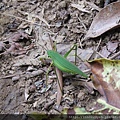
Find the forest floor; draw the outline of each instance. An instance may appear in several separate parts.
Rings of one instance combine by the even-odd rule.
[[[57,94],[57,85],[55,72],[52,66],[48,75],[48,85],[46,90],[46,74],[50,65],[51,61],[48,57],[46,51],[52,49],[50,39],[56,43],[57,50],[60,54],[64,55],[74,44],[77,44],[77,53],[81,60],[77,58],[77,66],[83,71],[88,71],[87,74],[90,74],[89,68],[85,65],[83,61],[94,59],[95,57],[91,56],[96,49],[99,54],[96,53],[96,58],[105,57],[109,57],[113,55],[113,52],[109,52],[110,43],[114,42],[119,42],[120,38],[120,29],[116,29],[108,31],[101,35],[97,37],[84,40],[85,35],[89,29],[92,22],[97,13],[106,6],[99,0],[64,0],[66,1],[58,0],[26,0],[2,0],[0,3],[0,113],[11,113],[21,114],[28,113],[37,112],[45,114],[47,113],[52,114],[59,114],[61,110],[65,108],[82,107],[89,111],[93,108],[93,104],[100,95],[98,91],[88,88],[80,78],[76,76],[70,76],[64,77],[63,86],[63,95],[60,101],[60,105],[59,109],[56,108],[57,100],[56,98]],[[74,63],[74,57],[73,55],[75,51],[73,51],[68,58],[68,60]],[[117,46],[113,46],[115,55],[119,50],[119,44],[117,43]],[[116,57],[119,59],[119,56]],[[66,73],[63,74],[66,76]]]

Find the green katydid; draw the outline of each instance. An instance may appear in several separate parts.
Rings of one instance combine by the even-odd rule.
[[[76,66],[70,62],[66,59],[67,56],[71,51],[74,47],[72,47],[64,56],[64,57],[57,52],[53,50],[47,50],[48,57],[49,56],[52,60],[54,65],[59,69],[64,72],[76,74],[78,74],[86,78],[88,78],[88,76],[83,72],[79,69],[76,67],[78,66]]]

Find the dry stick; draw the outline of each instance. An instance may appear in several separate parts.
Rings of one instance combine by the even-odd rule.
[[[97,54],[103,58],[108,59],[100,53],[98,52],[97,51],[101,42],[101,38],[99,42],[99,43],[95,51]],[[112,56],[110,57],[109,58],[109,59],[113,59],[118,56],[120,55],[120,51],[116,53]],[[94,54],[94,53],[93,52],[93,54]]]
[[[0,79],[4,79],[11,78],[18,75],[22,75],[26,73],[24,72],[22,73],[16,73],[14,74],[1,77],[0,78]]]
[[[62,96],[63,84],[63,80],[62,73],[56,66],[55,68],[58,79],[57,82],[57,106],[58,108],[61,102]]]
[[[99,42],[96,48],[96,52],[98,50],[101,43],[102,39],[100,38]]]
[[[62,97],[63,84],[63,80],[62,73],[56,66],[55,69],[57,76],[58,80],[57,81],[57,107],[59,107]],[[53,50],[56,50],[56,47],[53,42],[50,36],[49,35],[50,42]]]
[[[97,57],[95,56],[98,50],[101,43],[101,37],[99,41],[99,42],[96,48],[90,57],[89,60],[93,58],[94,56]]]
[[[101,41],[101,39],[100,39],[98,44],[95,50],[90,57],[89,60],[92,58],[96,55],[97,51],[99,48]],[[92,70],[90,69],[86,69],[88,70],[84,70],[83,72],[88,73]]]
[[[20,75],[18,74],[11,74],[13,75],[9,75],[1,77],[0,78],[0,79],[4,79],[11,78],[17,75]]]
[[[99,52],[95,52],[101,57],[107,59],[107,58],[100,53]]]
[[[85,25],[82,21],[80,17],[78,17],[78,19],[84,28],[86,32],[87,29]]]
[[[109,58],[109,59],[113,59],[118,56],[120,55],[120,51],[116,53],[112,56],[110,57]]]

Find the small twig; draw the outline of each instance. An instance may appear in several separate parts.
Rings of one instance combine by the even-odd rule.
[[[78,19],[84,28],[86,32],[87,29],[85,25],[82,21],[80,17],[78,17]]]
[[[92,9],[94,9],[100,11],[102,9],[100,8],[92,2],[89,2],[85,1],[86,3],[92,7]]]
[[[79,45],[82,50],[83,46],[82,48],[82,41],[84,41],[79,39]]]
[[[98,52],[96,52],[97,54],[103,58],[108,59],[100,53]]]
[[[109,58],[109,59],[113,59],[120,55],[120,51],[116,53],[112,56],[110,57]]]
[[[0,79],[4,79],[11,78],[15,76],[24,74],[25,72],[21,73],[17,74],[19,73],[14,74],[1,77],[0,78]]]
[[[96,54],[98,50],[101,43],[101,37],[99,41],[99,42],[96,48],[92,54],[89,59],[90,61],[93,57],[95,59],[96,58]]]
[[[54,49],[56,52],[56,48],[54,44],[52,39],[51,39],[50,35],[48,35],[49,37],[50,43],[53,51]]]
[[[57,81],[57,105],[59,106],[61,102],[62,96],[63,84],[63,80],[62,73],[57,67],[55,68],[58,80]]]
[[[99,42],[96,48],[96,50],[97,52],[101,43],[102,39],[100,38]]]

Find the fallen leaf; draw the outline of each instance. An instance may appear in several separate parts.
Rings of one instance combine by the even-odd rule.
[[[120,60],[116,60],[102,59],[95,59],[97,60],[89,61],[88,61],[87,65],[91,70],[93,74],[93,83],[96,88],[104,98],[107,103],[115,107],[120,108],[120,80]]]
[[[93,21],[84,39],[94,38],[99,36],[109,30],[116,27],[120,26],[120,8],[119,10],[120,6],[120,2],[116,2],[112,3],[102,9],[96,16],[93,20]]]

